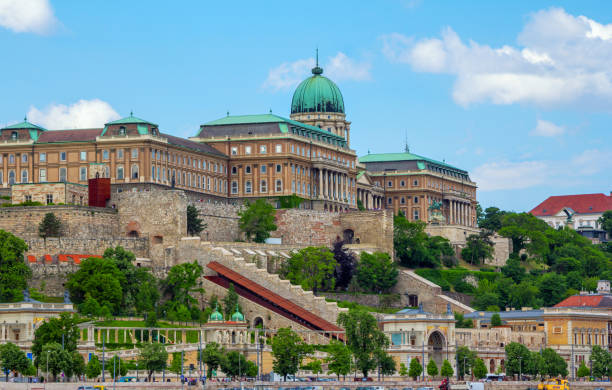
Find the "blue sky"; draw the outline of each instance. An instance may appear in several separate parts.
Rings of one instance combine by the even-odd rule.
[[[344,95],[347,118],[352,121],[352,146],[359,154],[403,151],[406,133],[411,152],[441,160],[469,171],[479,186],[478,199],[485,206],[495,205],[503,209],[529,210],[550,195],[612,191],[612,134],[610,130],[612,93],[612,5],[607,2],[483,1],[462,2],[417,0],[366,2],[343,1],[308,4],[282,1],[250,2],[152,1],[0,0],[0,41],[3,102],[0,106],[0,126],[18,121],[24,116],[50,129],[100,126],[106,121],[130,113],[160,124],[163,131],[182,136],[194,136],[199,124],[230,114],[274,113],[288,117],[293,88],[308,75],[317,45],[324,74],[336,81]]]

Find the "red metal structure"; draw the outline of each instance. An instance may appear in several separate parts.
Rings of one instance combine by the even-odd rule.
[[[98,207],[106,207],[106,202],[110,199],[111,191],[111,185],[110,178],[96,178],[88,180],[89,198],[89,206]]]

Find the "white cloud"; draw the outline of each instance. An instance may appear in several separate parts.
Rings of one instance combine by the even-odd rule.
[[[590,176],[596,175],[606,170],[612,160],[612,150],[605,150],[593,149],[584,151],[567,160],[560,161],[542,160],[521,161],[517,162],[503,161],[488,162],[477,167],[472,171],[471,175],[481,191],[512,190],[542,186],[553,187],[561,187],[569,183],[587,183],[591,180]]]
[[[612,104],[612,24],[603,25],[584,16],[574,16],[557,7],[533,13],[517,38],[520,46],[505,45],[497,48],[471,41],[464,42],[452,28],[445,28],[439,38],[427,38],[419,40],[396,33],[383,36],[383,54],[392,62],[409,64],[415,71],[456,75],[452,96],[457,103],[466,106],[474,103],[489,102],[496,104],[526,103],[547,106],[569,105],[578,102],[598,101],[603,105]]]
[[[45,108],[40,110],[35,107],[31,107],[28,113],[28,120],[33,123],[38,124],[47,129],[64,129],[87,128],[98,128],[103,127],[105,123],[120,118],[119,114],[106,102],[97,99],[91,100],[80,100],[72,105],[54,104],[50,105]]]
[[[534,136],[553,137],[559,136],[565,133],[565,128],[562,126],[560,126],[548,121],[538,119],[537,124],[534,130],[529,134]]]
[[[306,59],[300,59],[293,62],[285,62],[270,70],[267,78],[263,84],[263,88],[274,90],[286,90],[294,87],[300,82],[310,75],[312,69],[315,65],[315,58],[308,58]],[[342,52],[338,52],[335,56],[329,59],[325,65],[321,65],[324,70],[324,74],[335,81],[341,81],[345,80],[354,81],[365,81],[371,78],[370,71],[371,65],[367,62],[358,62],[352,59]]]
[[[54,15],[53,10],[48,0],[0,0],[0,26],[4,27],[15,32],[22,33],[29,32],[39,34],[46,34],[52,31],[59,24]]]

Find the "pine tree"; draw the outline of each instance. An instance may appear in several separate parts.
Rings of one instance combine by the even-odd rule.
[[[427,374],[433,378],[435,378],[438,374],[439,373],[437,365],[433,359],[431,359],[428,364],[427,367]]]
[[[410,361],[409,373],[407,374],[415,380],[420,376],[423,371],[423,368],[419,362],[418,359],[414,358]]]
[[[203,221],[199,218],[199,213],[196,207],[190,204],[187,208],[187,233],[191,236],[199,235],[203,230],[208,226],[202,222]]]
[[[46,213],[43,219],[39,225],[39,236],[46,240],[47,237],[60,237],[62,232],[61,233],[62,224],[60,220],[56,217],[54,213]]]
[[[441,368],[441,374],[442,376],[447,378],[452,376],[454,373],[454,371],[451,365],[448,360],[445,359]]]

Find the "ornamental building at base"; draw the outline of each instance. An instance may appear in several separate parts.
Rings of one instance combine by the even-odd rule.
[[[475,226],[476,184],[470,180],[468,172],[445,163],[410,153],[367,154],[360,159],[350,147],[350,132],[351,122],[347,121],[342,94],[334,82],[323,76],[323,69],[317,64],[310,77],[303,81],[294,92],[289,118],[268,114],[227,116],[202,124],[194,137],[185,139],[161,132],[158,125],[133,115],[104,124],[104,128],[64,130],[48,130],[26,121],[0,129],[0,181],[3,194],[11,196],[13,204],[28,201],[47,203],[84,203],[85,199],[77,193],[66,190],[58,197],[25,184],[50,183],[67,183],[85,186],[92,177],[110,178],[112,192],[139,191],[173,188],[185,190],[192,198],[208,202],[237,203],[250,199],[265,198],[278,205],[279,198],[295,195],[303,199],[302,208],[339,212],[355,209],[391,209],[396,213],[401,211],[409,220],[420,220],[434,224]]]

